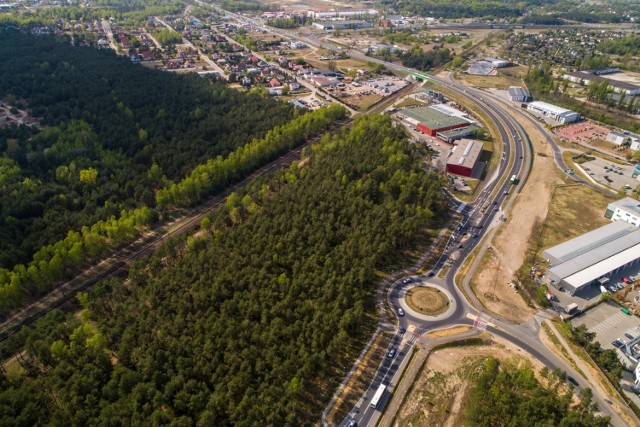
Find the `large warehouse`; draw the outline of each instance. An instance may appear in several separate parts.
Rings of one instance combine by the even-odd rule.
[[[546,116],[551,118],[559,123],[571,123],[576,121],[580,119],[580,114],[571,110],[570,110],[540,101],[535,101],[527,104],[527,109],[532,112]]]
[[[471,177],[474,168],[477,163],[483,148],[483,142],[466,139],[462,139],[452,153],[447,161],[446,168],[447,172],[468,177]]]
[[[616,221],[609,224],[553,247],[543,252],[543,257],[551,263],[552,267],[546,272],[545,277],[553,286],[566,288],[572,294],[584,287],[592,284],[597,280],[605,277],[619,280],[623,270],[632,265],[640,263],[640,228],[623,221]]]
[[[470,122],[463,118],[447,114],[431,107],[421,107],[402,110],[397,114],[405,121],[412,125],[415,129],[424,134],[431,136],[439,136],[438,133],[454,129],[462,128],[470,126]]]

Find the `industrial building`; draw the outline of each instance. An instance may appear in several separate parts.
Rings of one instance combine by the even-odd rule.
[[[508,88],[508,94],[511,102],[528,102],[532,101],[532,97],[528,89],[520,87],[512,86]]]
[[[605,217],[610,219],[613,221],[623,221],[631,224],[640,227],[640,201],[634,199],[629,197],[627,197],[609,204],[605,213]]]
[[[577,121],[580,117],[579,113],[557,106],[547,103],[539,101],[533,101],[526,106],[528,110],[551,118],[559,123],[571,123]]]
[[[640,93],[640,86],[630,83],[600,76],[581,71],[565,74],[563,78],[572,82],[581,84],[582,85],[589,85],[591,81],[599,82],[606,81],[613,89],[614,93],[621,93],[632,96],[639,95]]]
[[[370,17],[379,15],[376,9],[361,9],[359,10],[353,10],[331,11],[309,11],[308,16],[316,20],[321,20],[335,18],[344,18],[365,17],[369,16]]]
[[[431,107],[421,107],[402,110],[398,113],[399,118],[413,127],[418,131],[427,135],[441,138],[447,140],[447,136],[441,135],[441,132],[468,127],[470,126],[469,120],[463,118],[450,115]]]
[[[625,269],[640,262],[640,228],[624,221],[615,221],[609,224],[553,247],[544,251],[542,256],[549,261],[552,267],[546,271],[545,278],[551,285],[565,288],[572,294],[584,287],[605,279],[619,279],[618,275]]]
[[[462,139],[457,146],[452,152],[447,162],[446,167],[447,172],[467,177],[471,177],[474,168],[478,162],[483,148],[482,142],[468,139]]]
[[[362,21],[321,21],[319,22],[315,22],[311,25],[315,28],[323,30],[333,30],[356,29],[369,28],[373,26],[370,22]]]

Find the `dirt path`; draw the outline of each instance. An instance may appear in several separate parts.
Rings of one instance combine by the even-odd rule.
[[[534,152],[534,160],[531,172],[521,191],[517,194],[515,203],[507,214],[508,220],[497,233],[491,244],[492,251],[488,251],[484,261],[472,280],[472,285],[478,297],[489,310],[517,322],[526,322],[534,313],[511,285],[515,273],[523,263],[533,226],[537,219],[545,220],[553,186],[563,182],[557,173],[551,149],[536,129],[527,122],[519,119],[531,139]]]

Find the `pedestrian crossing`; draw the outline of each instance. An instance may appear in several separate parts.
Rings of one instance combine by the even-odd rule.
[[[598,334],[599,334],[609,330],[615,327],[629,317],[621,312],[619,312],[604,320],[590,329]]]
[[[412,345],[419,339],[420,335],[420,334],[415,331],[415,325],[409,325],[407,329],[407,330],[403,336],[401,341],[401,345]]]

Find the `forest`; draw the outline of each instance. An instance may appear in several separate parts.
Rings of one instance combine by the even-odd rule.
[[[604,53],[620,55],[620,56],[627,55],[638,57],[640,57],[640,34],[632,33],[620,38],[614,39],[604,40],[598,44],[597,49]]]
[[[465,417],[465,426],[521,426],[588,427],[609,426],[609,417],[594,414],[597,410],[597,406],[593,401],[591,389],[582,387],[579,394],[580,401],[576,404],[572,404],[573,386],[567,385],[566,374],[542,368],[539,380],[530,365],[519,365],[512,361],[502,362],[490,356],[482,365],[466,402]]]
[[[14,32],[1,32],[0,37],[0,98],[15,108],[24,109],[41,122],[40,128],[14,125],[0,131],[0,310],[3,315],[26,298],[46,292],[56,280],[72,276],[85,262],[101,255],[111,246],[125,243],[158,219],[156,193],[182,179],[206,159],[231,158],[222,168],[223,176],[208,178],[208,187],[217,189],[238,179],[300,142],[300,138],[281,138],[292,133],[284,124],[288,122],[306,136],[327,128],[332,120],[342,116],[343,111],[321,110],[306,117],[286,104],[231,90],[223,85],[193,75],[179,76],[142,68],[112,54],[89,48],[75,48],[51,38],[37,38]],[[240,161],[243,168],[229,172]],[[173,201],[171,207],[185,207]],[[247,144],[253,148],[238,151]],[[261,143],[263,136],[274,135]]]
[[[360,350],[352,342],[359,334],[368,335],[374,326],[374,294],[379,274],[398,258],[398,251],[411,250],[416,232],[441,221],[447,207],[441,191],[443,180],[437,173],[422,171],[421,161],[408,144],[406,137],[386,116],[365,116],[304,151],[302,162],[278,173],[258,180],[242,192],[231,195],[220,209],[203,220],[197,234],[165,243],[152,256],[133,265],[127,277],[102,282],[91,293],[78,296],[84,310],[78,316],[54,312],[0,344],[0,352],[4,357],[19,348],[25,349],[17,359],[18,368],[0,377],[0,424],[36,425],[49,424],[93,425],[97,424],[252,425],[275,426],[308,425],[317,421],[322,407],[339,381],[334,370],[352,362]]]

